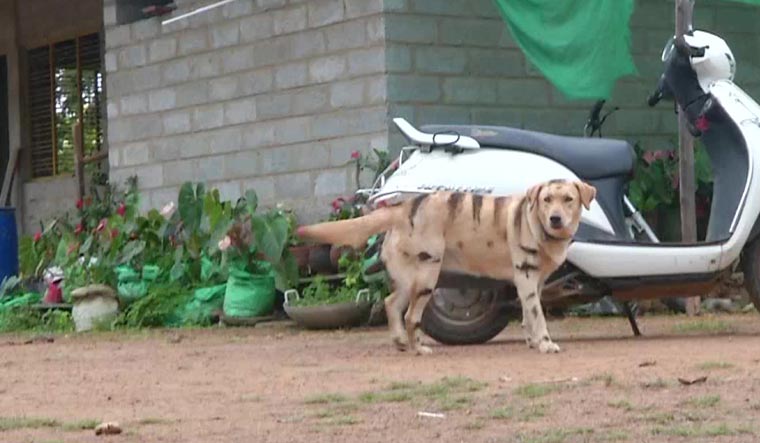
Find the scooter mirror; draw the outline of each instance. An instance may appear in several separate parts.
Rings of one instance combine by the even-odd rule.
[[[665,62],[669,59],[675,47],[675,37],[671,37],[666,44],[662,52],[661,57],[661,61]]]

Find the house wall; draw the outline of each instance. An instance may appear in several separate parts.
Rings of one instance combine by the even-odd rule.
[[[380,0],[241,0],[165,27],[159,22],[170,17],[148,19],[118,27],[114,3],[106,0],[105,13],[110,170],[114,182],[136,174],[147,205],[157,207],[175,199],[183,181],[203,181],[219,189],[224,198],[236,198],[247,189],[255,189],[264,205],[281,201],[298,208],[303,219],[325,217],[332,198],[355,190],[350,168],[345,167],[352,150],[368,151],[370,147],[385,148],[387,138],[384,27]],[[174,17],[191,10],[198,2],[180,0]]]

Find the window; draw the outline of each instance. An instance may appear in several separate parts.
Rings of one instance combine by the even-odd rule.
[[[74,141],[73,124],[82,121],[81,134],[85,157],[101,150],[103,143],[102,123],[104,116],[103,82],[99,33],[95,33],[33,49],[28,51],[28,86],[29,90],[28,101],[30,116],[32,176],[35,178],[74,174]]]

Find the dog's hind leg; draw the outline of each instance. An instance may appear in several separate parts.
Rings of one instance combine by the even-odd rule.
[[[559,346],[552,341],[549,335],[546,322],[540,302],[540,289],[542,285],[537,284],[532,277],[537,277],[529,273],[523,275],[518,273],[515,277],[515,283],[520,301],[523,308],[523,320],[526,333],[529,338],[527,339],[529,347],[537,347],[541,353],[555,353],[560,351]]]
[[[418,334],[422,316],[427,304],[432,297],[440,274],[442,257],[436,252],[423,252],[418,255],[417,271],[411,293],[409,307],[405,316],[407,336],[411,349],[418,354],[428,354],[432,353],[432,349],[420,343],[420,338]]]

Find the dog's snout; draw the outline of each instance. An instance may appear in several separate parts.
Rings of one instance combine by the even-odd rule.
[[[561,228],[562,226],[562,217],[557,215],[554,215],[550,216],[550,223],[553,228]]]

